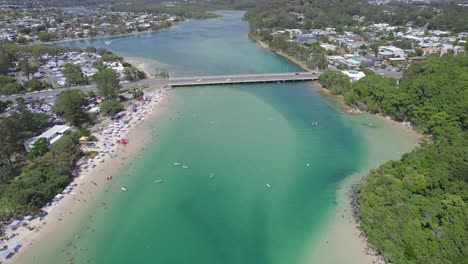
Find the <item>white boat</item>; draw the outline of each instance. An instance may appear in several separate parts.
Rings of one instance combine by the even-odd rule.
[[[179,166],[181,164],[179,162],[175,162],[174,164],[175,166]]]
[[[187,169],[190,167],[183,165],[182,168]]]
[[[311,165],[308,163],[305,165],[308,167]]]
[[[153,181],[156,183],[161,183],[163,181],[160,179],[158,180]]]
[[[210,174],[210,178],[213,178],[215,174],[213,172]]]
[[[121,187],[122,192],[123,191],[127,191],[127,189],[123,187]]]
[[[112,43],[111,41],[105,41],[105,44],[108,45]]]
[[[271,188],[271,185],[267,183],[266,186],[267,188]]]

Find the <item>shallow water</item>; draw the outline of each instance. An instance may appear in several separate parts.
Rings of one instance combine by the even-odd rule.
[[[136,160],[114,177],[112,189],[97,200],[89,218],[83,217],[81,224],[73,228],[73,235],[62,233],[62,240],[67,241],[78,235],[69,246],[53,242],[37,259],[37,263],[63,263],[69,255],[78,263],[302,263],[304,254],[319,238],[336,206],[336,190],[345,177],[369,167],[369,141],[362,136],[373,128],[362,125],[366,117],[351,117],[342,113],[330,102],[311,88],[309,83],[275,83],[267,84],[178,88],[171,94],[169,111],[150,126],[157,135],[143,154],[144,158]],[[222,11],[223,17],[209,20],[192,20],[165,31],[146,34],[62,43],[61,45],[79,47],[90,46],[103,47],[120,54],[157,60],[157,67],[167,68],[172,76],[299,71],[297,66],[251,42],[247,37],[248,25],[241,20],[242,12]],[[387,135],[376,133],[374,142],[378,142]],[[173,165],[176,161],[189,167],[185,169]],[[126,186],[127,192],[120,192],[120,186]],[[158,179],[164,180],[159,185],[153,182]]]

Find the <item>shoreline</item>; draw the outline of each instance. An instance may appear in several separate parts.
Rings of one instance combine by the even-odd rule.
[[[274,50],[269,47],[270,46],[260,40],[256,37],[250,34],[249,34],[248,38],[259,45],[263,48],[276,54],[279,56],[284,58],[295,64],[305,71],[312,71],[312,69],[309,69],[305,63],[300,61],[293,57],[286,54],[279,50]]]
[[[358,214],[356,214],[356,194],[360,184],[366,180],[370,170],[377,169],[380,165],[389,160],[399,160],[403,154],[409,152],[413,149],[418,146],[420,139],[424,136],[409,127],[405,126],[398,122],[376,115],[365,113],[362,115],[353,115],[354,122],[362,123],[362,121],[368,120],[367,115],[378,127],[368,127],[362,128],[360,132],[367,143],[367,154],[361,169],[351,174],[344,177],[338,184],[334,198],[335,203],[334,210],[330,212],[324,225],[319,235],[312,240],[309,248],[310,252],[305,253],[305,263],[310,263],[310,259],[322,259],[326,263],[388,264],[382,255],[369,243],[365,234],[360,225],[360,219]],[[342,253],[335,255],[336,249],[341,249]],[[398,138],[406,139],[398,142]],[[388,140],[385,142],[381,141],[384,138]],[[382,149],[385,149],[384,154],[382,154]]]
[[[347,238],[353,240],[353,245],[359,244],[355,249],[358,257],[361,259],[360,264],[388,264],[383,257],[368,241],[366,236],[360,225],[360,220],[357,201],[357,193],[360,185],[366,178],[370,170],[375,169],[375,165],[370,167],[348,176],[340,184],[336,193],[337,209],[329,218],[333,223],[326,225],[327,231],[324,231],[321,237],[327,237],[327,234],[337,232],[341,234],[346,231],[351,237]],[[334,95],[317,81],[312,81],[311,88],[317,91],[321,94],[338,103],[341,110],[348,115],[359,115],[368,114],[373,116],[382,120],[390,125],[394,125],[403,130],[408,130],[419,139],[425,136],[418,131],[408,122],[400,122],[392,119],[391,117],[380,114],[375,114],[366,112],[346,104],[343,97]],[[280,51],[271,49],[268,45],[257,38],[249,34],[249,38],[263,48],[276,54],[290,61],[306,71],[312,71],[304,63]],[[410,149],[413,149],[419,144],[417,143]],[[308,262],[309,258],[307,256],[305,262]],[[377,167],[382,165],[378,163]],[[405,153],[401,153],[400,157]],[[325,243],[328,244],[328,239]]]
[[[156,30],[148,30],[141,32],[134,32],[122,34],[110,35],[106,35],[93,37],[89,37],[72,39],[66,39],[50,41],[48,42],[36,41],[25,44],[24,43],[25,46],[30,45],[54,45],[58,43],[67,42],[77,41],[81,41],[106,38],[115,37],[121,37],[137,35],[144,34],[148,34],[156,32],[158,32],[170,29],[172,27],[182,23],[188,20],[189,19],[182,21],[174,23],[173,21],[173,23],[170,27]]]
[[[96,163],[94,167],[79,174],[75,177],[70,185],[75,187],[69,194],[65,194],[63,199],[46,208],[49,214],[42,219],[37,218],[28,222],[28,226],[35,227],[29,231],[24,225],[13,231],[8,230],[5,235],[18,234],[7,243],[10,244],[19,243],[23,246],[9,259],[2,263],[25,263],[35,258],[35,254],[40,255],[48,250],[47,244],[41,244],[51,235],[59,233],[70,233],[80,224],[80,220],[85,220],[87,211],[94,206],[99,197],[103,195],[110,188],[121,188],[112,184],[112,180],[107,180],[107,176],[116,173],[124,166],[139,156],[149,143],[153,140],[152,133],[148,125],[158,117],[165,112],[169,94],[169,90],[162,88],[145,93],[145,97],[151,96],[151,100],[146,106],[142,105],[140,111],[136,113],[132,125],[122,133],[115,136],[119,138],[127,138],[129,142],[127,146],[117,145],[110,147],[103,147],[100,152],[104,150],[109,155],[102,155],[102,162],[95,158]],[[103,127],[109,127],[107,118],[103,123],[93,128],[93,132]],[[98,143],[104,143],[106,138],[111,136],[104,135],[96,135],[99,139]],[[68,238],[64,235],[55,236],[60,242]],[[83,161],[81,159],[77,164]]]
[[[155,73],[154,72],[151,68],[152,66],[151,64],[156,61],[149,59],[145,58],[137,57],[124,56],[124,61],[131,64],[131,65],[136,67],[140,70],[142,71],[146,74],[147,78],[153,78]]]
[[[359,115],[367,113],[357,108],[351,106],[345,103],[344,98],[342,95],[334,95],[327,89],[322,86],[319,81],[314,81],[312,83],[312,87],[316,90],[318,91],[322,94],[338,102],[340,106],[341,110],[348,114],[355,115]]]

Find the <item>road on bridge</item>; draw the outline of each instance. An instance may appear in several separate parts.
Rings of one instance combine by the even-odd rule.
[[[129,90],[135,87],[159,85],[169,85],[173,87],[192,86],[215,85],[250,83],[280,82],[291,81],[308,81],[317,80],[321,73],[322,72],[300,72],[296,73],[282,73],[260,74],[232,75],[205,76],[201,77],[182,77],[166,79],[146,79],[134,82],[121,82],[121,91]],[[14,101],[16,98],[21,97],[32,100],[39,99],[43,99],[51,96],[55,96],[68,89],[80,89],[84,92],[96,91],[97,88],[95,84],[54,89],[48,91],[41,91],[36,93],[20,94],[13,96],[5,96],[0,98],[3,101],[10,100]]]

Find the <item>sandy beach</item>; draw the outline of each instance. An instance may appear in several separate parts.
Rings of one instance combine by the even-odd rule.
[[[6,230],[6,237],[16,234],[6,244],[10,246],[16,243],[20,243],[21,247],[13,256],[1,263],[34,263],[35,254],[47,249],[47,240],[50,234],[73,232],[73,227],[79,225],[80,221],[87,218],[87,213],[99,196],[104,194],[110,188],[123,188],[112,184],[112,180],[107,180],[108,175],[112,175],[129,162],[136,158],[153,139],[153,132],[148,126],[148,120],[153,120],[164,113],[167,108],[167,96],[170,91],[166,89],[158,89],[144,94],[149,99],[144,103],[139,102],[137,112],[126,111],[133,118],[124,129],[124,125],[120,126],[115,122],[109,125],[104,124],[99,127],[100,134],[93,133],[99,138],[98,147],[101,154],[90,161],[80,160],[81,170],[70,185],[73,189],[60,200],[43,209],[49,213],[42,219],[37,218],[26,222],[27,226],[22,226],[15,230]],[[128,139],[128,144],[124,145],[111,143],[118,138],[124,138]]]
[[[148,78],[152,78],[155,74],[157,61],[151,59],[135,57],[131,57],[125,56],[124,59],[127,62],[138,68],[138,69],[142,71],[146,74]]]

